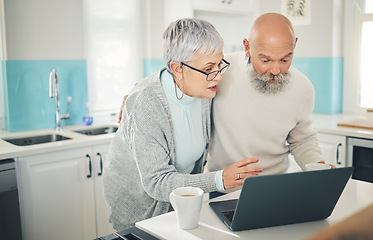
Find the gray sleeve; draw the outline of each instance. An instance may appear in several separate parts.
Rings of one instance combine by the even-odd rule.
[[[175,161],[174,142],[172,132],[172,125],[170,115],[160,101],[155,93],[148,92],[145,97],[140,94],[136,98],[130,100],[129,105],[132,104],[132,108],[128,107],[128,121],[125,131],[125,135],[133,153],[141,179],[142,186],[149,196],[160,201],[169,201],[169,193],[176,188],[186,186],[193,186],[201,188],[206,192],[217,191],[215,181],[215,172],[198,174],[182,174],[177,172]]]

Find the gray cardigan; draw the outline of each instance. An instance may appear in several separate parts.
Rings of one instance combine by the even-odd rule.
[[[126,101],[121,124],[111,143],[109,154],[104,166],[104,192],[110,215],[110,221],[115,229],[119,231],[133,226],[135,222],[168,212],[169,206],[169,194],[176,188],[186,186],[193,186],[201,188],[206,192],[216,191],[215,176],[216,172],[202,173],[206,160],[208,145],[210,137],[210,121],[211,99],[202,99],[203,128],[206,147],[203,155],[196,163],[195,171],[200,174],[183,174],[177,172],[173,128],[171,115],[166,96],[160,82],[160,74],[165,68],[140,82],[129,95]]]

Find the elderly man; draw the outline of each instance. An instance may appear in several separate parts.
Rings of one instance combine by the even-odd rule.
[[[306,163],[315,162],[324,162],[318,142],[316,132],[312,130],[311,125],[312,121],[311,116],[314,105],[314,89],[307,77],[291,66],[295,47],[297,42],[291,22],[284,15],[273,13],[266,13],[257,18],[252,27],[249,38],[243,40],[245,52],[239,52],[226,55],[225,58],[231,63],[231,67],[224,75],[224,80],[219,86],[216,97],[213,101],[213,125],[207,165],[207,170],[212,171],[223,168],[241,159],[252,157],[258,158],[259,162],[254,164],[263,168],[263,174],[269,174],[285,172],[289,166],[288,155],[292,153],[299,166],[303,169]],[[248,177],[251,173],[240,173],[241,178]]]

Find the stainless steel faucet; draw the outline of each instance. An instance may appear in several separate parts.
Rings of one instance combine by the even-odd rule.
[[[70,105],[71,99],[70,95],[67,99],[68,103],[68,113],[66,114],[60,114],[60,109],[59,94],[59,90],[57,74],[55,68],[52,68],[49,79],[49,97],[52,98],[54,97],[55,99],[56,111],[56,130],[60,131],[61,130],[62,130],[61,124],[61,120],[70,118]]]

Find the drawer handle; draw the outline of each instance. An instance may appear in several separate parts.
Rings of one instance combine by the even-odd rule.
[[[103,166],[102,155],[99,153],[96,154],[100,157],[100,173],[99,171],[98,176],[101,176],[103,172]]]
[[[339,165],[341,165],[341,162],[339,160],[339,154],[340,148],[342,145],[340,142],[337,147],[336,158],[336,163]]]
[[[91,178],[92,176],[92,165],[91,158],[89,154],[87,154],[86,157],[88,157],[89,161],[89,175],[88,173],[87,178]]]

